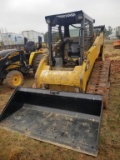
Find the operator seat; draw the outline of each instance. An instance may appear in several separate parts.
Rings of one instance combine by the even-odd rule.
[[[80,48],[78,40],[78,36],[77,38],[75,37],[76,38],[71,37],[73,38],[67,37],[65,39],[64,37],[65,49],[66,51],[67,49],[68,56],[72,58],[76,58],[80,57]]]
[[[80,57],[80,47],[78,42],[73,42],[69,44],[68,55],[69,57],[76,58]]]
[[[27,59],[29,59],[30,55],[30,53],[36,50],[35,43],[32,41],[28,41],[30,42],[27,42],[24,48],[26,52],[26,54],[25,54]]]
[[[36,50],[35,43],[32,41],[28,41],[30,42],[27,42],[24,48],[27,53],[28,53],[32,52]]]

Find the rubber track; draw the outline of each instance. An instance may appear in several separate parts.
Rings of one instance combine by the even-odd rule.
[[[109,76],[110,72],[109,74],[110,68],[110,61],[98,61],[100,60],[96,61],[95,66],[94,64],[93,70],[90,77],[87,88],[86,92],[92,94],[104,95],[103,96],[103,104],[104,108],[107,108],[107,104],[109,91],[110,82],[109,81]]]

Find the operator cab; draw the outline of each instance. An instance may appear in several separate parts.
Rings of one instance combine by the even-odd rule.
[[[87,15],[82,11],[76,11],[78,12],[73,12],[69,13],[54,15],[45,17],[46,21],[48,24],[48,34],[49,40],[48,38],[49,48],[49,65],[55,67],[64,67],[71,66],[82,65],[82,64],[84,60],[84,52],[88,50],[91,46],[93,42],[93,36],[94,38],[93,30],[93,26],[94,20]]]

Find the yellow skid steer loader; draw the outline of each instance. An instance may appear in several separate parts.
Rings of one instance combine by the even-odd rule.
[[[1,121],[0,126],[4,128],[8,128],[19,132],[39,140],[51,143],[56,145],[65,147],[76,151],[85,153],[90,155],[97,156],[98,148],[98,143],[101,119],[103,106],[107,107],[107,96],[109,92],[109,72],[110,62],[102,61],[104,46],[104,26],[93,27],[94,20],[82,11],[78,11],[74,12],[66,13],[55,15],[45,17],[48,26],[49,48],[49,54],[42,59],[36,71],[34,88],[23,88],[21,87],[16,89],[3,111],[0,118]]]

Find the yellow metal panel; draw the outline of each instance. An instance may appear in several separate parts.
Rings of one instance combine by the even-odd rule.
[[[61,85],[72,86],[79,87],[80,85],[80,78],[81,66],[76,66],[73,71],[65,71],[49,70],[44,70],[41,72],[40,79],[40,84],[57,84]]]
[[[19,54],[19,52],[17,51],[15,51],[8,56],[9,60],[10,58],[15,56]]]
[[[73,87],[76,88],[78,88],[83,92],[85,92],[88,80],[89,80],[90,72],[91,74],[93,66],[95,62],[95,61],[99,55],[101,46],[103,45],[103,33],[101,33],[100,36],[97,37],[92,47],[85,53],[86,57],[86,58],[84,61],[82,66],[76,66],[71,72],[70,70],[68,71],[64,70],[64,67],[63,70],[52,70],[48,64],[48,57],[43,59],[40,63],[35,76],[35,79],[36,87],[41,89],[42,85],[47,85],[54,89],[59,90],[64,88],[66,90],[74,90]],[[67,87],[68,85],[68,89],[66,89]],[[69,88],[71,88],[72,86],[72,89]]]
[[[32,65],[33,60],[35,56],[35,55],[39,54],[43,54],[43,51],[34,51],[36,52],[32,52],[30,55],[29,60],[29,65]]]
[[[10,65],[5,69],[8,70],[14,69],[18,67],[19,64],[20,66],[20,62],[19,61],[17,62],[13,63],[15,64]]]
[[[85,92],[88,80],[89,80],[90,73],[92,72],[92,69],[96,59],[98,58],[100,51],[100,49],[103,44],[103,33],[101,33],[100,36],[97,37],[92,47],[89,49],[86,62],[83,63],[83,67],[80,78],[81,85],[81,89],[84,93]]]
[[[40,78],[41,72],[44,70],[50,70],[50,66],[46,64],[48,64],[48,55],[45,55],[47,56],[43,58],[40,62],[35,75],[35,84],[37,88],[40,88],[40,80],[41,82]]]

